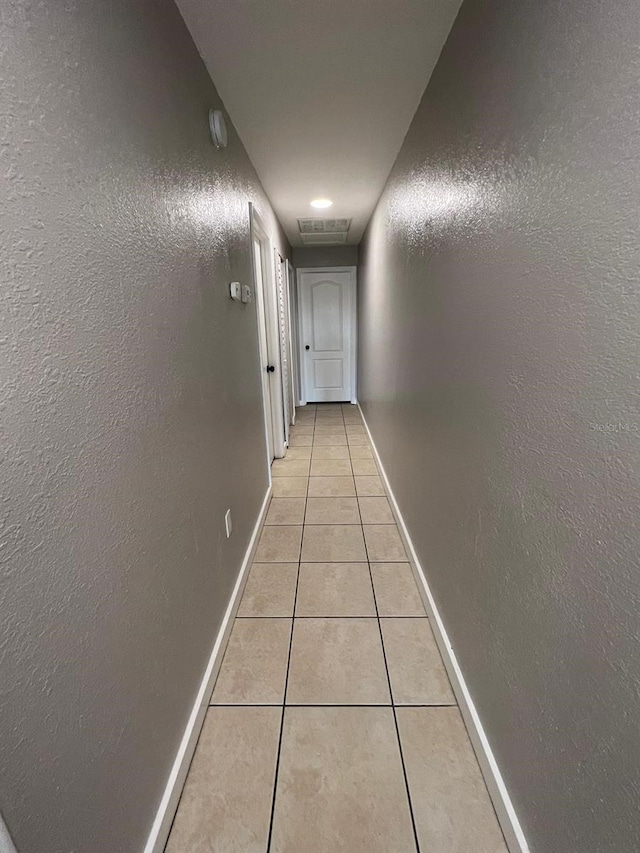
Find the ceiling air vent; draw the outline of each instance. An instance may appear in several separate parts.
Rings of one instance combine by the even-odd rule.
[[[303,245],[325,245],[342,244],[346,243],[351,220],[349,219],[329,219],[307,218],[298,220],[299,230]]]

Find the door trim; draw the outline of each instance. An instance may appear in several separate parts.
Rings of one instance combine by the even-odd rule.
[[[351,330],[350,353],[351,366],[350,375],[350,403],[357,404],[357,270],[356,266],[345,266],[343,267],[302,267],[296,269],[297,291],[297,318],[299,347],[298,351],[300,368],[300,405],[307,405],[307,390],[305,386],[304,353],[302,335],[303,324],[302,319],[302,273],[350,273],[351,311]]]
[[[269,448],[269,425],[268,418],[271,417],[271,425],[275,458],[282,458],[285,454],[282,389],[281,383],[280,343],[276,309],[276,284],[274,264],[274,250],[271,238],[262,219],[252,203],[249,202],[251,241],[252,265],[258,334],[258,360],[261,379],[265,425],[265,438],[267,462],[270,479],[271,463]],[[275,367],[275,371],[268,375],[261,364],[260,343],[264,327],[266,331],[266,348],[270,364]],[[254,237],[261,246],[261,266],[263,273],[263,282],[258,282],[256,278],[256,267],[254,253]],[[269,383],[271,406],[268,405],[267,381]],[[257,292],[261,288],[262,300]]]
[[[276,279],[276,308],[279,337],[279,345],[281,372],[281,382],[283,406],[283,424],[286,447],[289,443],[289,426],[293,421],[292,407],[295,412],[295,403],[292,392],[292,363],[291,340],[291,324],[287,276],[286,261],[280,254],[279,250],[275,247],[274,254],[274,267]]]

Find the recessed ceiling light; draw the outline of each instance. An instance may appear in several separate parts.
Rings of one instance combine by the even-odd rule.
[[[311,201],[311,206],[318,209],[322,209],[327,208],[332,206],[333,202],[330,199],[322,198]]]

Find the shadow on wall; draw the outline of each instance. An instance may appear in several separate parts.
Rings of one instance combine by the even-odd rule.
[[[638,308],[640,120],[635,96],[640,69],[635,36],[640,26],[640,7],[631,1],[609,6],[577,0],[563,3],[465,2],[410,129],[360,249],[359,398],[531,848],[539,853],[616,853],[640,849],[637,791],[640,666],[640,578],[637,569],[640,481],[639,312]]]
[[[3,364],[3,484],[6,496],[0,546],[2,565],[0,647],[3,814],[19,851],[135,851],[144,847],[267,488],[267,475],[255,309],[229,300],[229,280],[252,281],[248,202],[256,204],[284,258],[291,252],[232,125],[226,150],[215,150],[208,131],[208,110],[222,104],[172,0],[90,0],[84,3],[5,3],[0,18],[4,76],[0,112],[6,119],[2,201],[5,278],[1,296],[2,340],[11,340]],[[233,508],[233,536],[225,538],[224,512]]]
[[[346,246],[308,247],[294,247],[293,252],[293,263],[296,268],[331,267],[356,266],[358,261],[358,246]]]

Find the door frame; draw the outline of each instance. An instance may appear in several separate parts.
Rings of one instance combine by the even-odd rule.
[[[301,405],[300,354],[300,348],[298,322],[298,294],[296,280],[296,271],[290,260],[287,260],[287,282],[289,297],[290,325],[291,335],[290,346],[291,344],[292,384],[292,391],[294,404],[293,409],[293,416],[292,423],[295,423],[295,419],[296,407]]]
[[[261,377],[265,431],[266,454],[270,477],[271,462],[270,453],[270,432],[273,446],[274,458],[283,458],[286,450],[284,433],[280,354],[280,340],[277,322],[275,285],[274,250],[271,238],[263,221],[253,204],[249,202],[250,216],[251,250],[258,333],[258,360]],[[258,281],[255,259],[255,241],[260,245],[260,256],[262,275],[262,281]],[[264,342],[269,364],[275,366],[275,371],[269,374],[262,362],[262,346]]]
[[[298,329],[300,377],[300,405],[307,405],[307,398],[306,379],[304,367],[304,348],[302,331],[303,327],[302,312],[303,301],[302,296],[302,281],[304,273],[350,273],[351,314],[351,334],[350,349],[351,363],[350,378],[351,404],[357,404],[357,268],[353,266],[341,266],[339,267],[301,267],[296,270],[297,288],[297,317]]]
[[[283,411],[283,422],[285,441],[287,448],[289,443],[289,427],[295,417],[295,399],[293,395],[292,373],[291,322],[286,259],[281,256],[279,250],[274,248],[274,267],[276,278],[276,304],[279,336]]]

